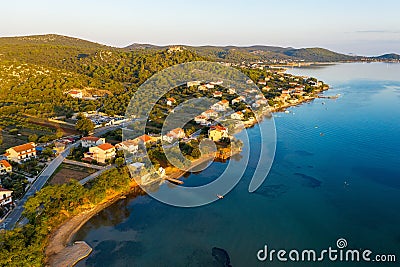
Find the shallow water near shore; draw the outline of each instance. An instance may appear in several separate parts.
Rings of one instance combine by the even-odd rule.
[[[375,63],[371,64],[353,63],[287,70],[294,74],[312,76],[327,82],[332,88],[323,95],[340,95],[339,99],[319,99],[288,109],[291,113],[274,113],[277,132],[277,148],[274,163],[266,180],[255,193],[248,193],[248,186],[258,157],[251,157],[248,168],[237,186],[222,199],[208,205],[196,208],[176,208],[158,202],[147,196],[124,199],[107,208],[94,217],[77,233],[75,240],[83,240],[93,247],[92,254],[76,266],[223,266],[215,260],[212,254],[213,247],[223,248],[228,254],[232,266],[366,266],[361,263],[303,263],[259,262],[256,253],[267,244],[270,249],[318,249],[336,248],[336,239],[345,238],[349,248],[370,250],[377,254],[395,254],[400,261],[400,143],[400,64]],[[194,186],[211,181],[224,170],[226,163],[215,162],[202,173],[191,174],[183,179],[188,186]],[[262,122],[260,126],[246,130],[254,137],[253,146],[261,145],[257,140],[257,128],[268,122]],[[389,263],[379,263],[375,266],[397,266]],[[236,156],[232,161],[243,160]]]

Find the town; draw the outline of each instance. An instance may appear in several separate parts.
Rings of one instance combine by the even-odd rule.
[[[122,140],[122,128],[129,123],[129,119],[115,115],[111,116],[97,111],[79,112],[69,116],[49,118],[52,123],[76,127],[80,134],[61,136],[53,141],[41,142],[40,138],[29,138],[31,142],[7,148],[1,159],[0,166],[2,196],[0,200],[0,214],[6,224],[8,214],[17,206],[24,195],[32,195],[47,183],[60,184],[68,182],[72,179],[85,183],[95,178],[107,169],[127,164],[133,173],[138,174],[141,183],[146,184],[159,181],[159,177],[168,177],[178,170],[166,160],[162,145],[179,147],[184,157],[178,160],[184,164],[185,158],[194,163],[202,154],[199,148],[199,142],[207,138],[217,143],[216,155],[224,160],[241,151],[239,142],[234,151],[230,149],[230,143],[235,133],[256,123],[260,115],[279,110],[315,98],[319,92],[328,89],[328,85],[309,77],[298,77],[286,74],[283,68],[253,67],[241,67],[252,79],[247,82],[256,85],[260,90],[247,89],[240,95],[232,88],[225,88],[222,81],[191,81],[173,90],[158,102],[151,114],[145,134],[131,139]],[[181,103],[195,95],[215,99],[216,103],[196,116],[182,128],[172,129],[166,133],[160,133],[165,117]],[[86,100],[81,91],[76,90],[65,92],[72,98],[79,98],[85,101],[94,101],[91,97]],[[148,150],[149,160],[143,159]],[[39,180],[41,187],[34,184]],[[258,110],[261,114],[253,114]],[[39,179],[44,175],[46,179]]]

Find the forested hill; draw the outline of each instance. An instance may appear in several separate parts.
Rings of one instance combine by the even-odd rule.
[[[289,47],[288,48],[258,45],[258,46],[241,47],[233,46],[220,47],[218,46],[202,46],[198,47],[190,46],[184,46],[186,49],[194,51],[200,55],[220,60],[235,62],[245,61],[249,62],[277,60],[284,60],[318,62],[348,61],[357,59],[357,57],[342,54],[321,48],[305,48],[297,49]],[[133,51],[138,50],[144,50],[153,51],[163,49],[166,47],[146,44],[134,44],[127,47],[126,48]]]
[[[56,35],[41,35],[36,36],[5,38],[0,38],[0,127],[24,116],[46,117],[69,114],[80,111],[88,111],[98,109],[109,114],[124,114],[127,105],[136,88],[153,74],[167,67],[180,63],[206,59],[191,51],[170,52],[166,50],[148,51],[131,51],[124,49],[111,47],[74,38]],[[99,90],[107,92],[110,97],[104,97],[97,100],[84,100],[70,98],[66,93],[74,89],[88,89],[95,93]]]

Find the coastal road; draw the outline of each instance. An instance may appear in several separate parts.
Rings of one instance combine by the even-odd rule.
[[[43,187],[54,172],[68,155],[71,147],[75,147],[81,142],[78,142],[69,146],[54,159],[49,164],[36,179],[28,190],[25,194],[22,199],[19,200],[16,207],[12,211],[6,218],[3,222],[0,227],[2,229],[10,230],[14,228],[21,217],[24,209],[23,207],[29,197],[33,195]]]

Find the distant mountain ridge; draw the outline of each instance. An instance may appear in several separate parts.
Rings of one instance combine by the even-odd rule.
[[[24,46],[33,49],[38,46],[46,46],[50,49],[59,49],[63,47],[67,47],[72,48],[76,51],[91,53],[101,50],[120,51],[144,51],[153,52],[167,49],[173,46],[179,46],[196,53],[201,56],[214,60],[233,62],[239,62],[244,61],[248,62],[267,61],[273,60],[278,61],[284,60],[293,61],[320,62],[350,61],[365,60],[382,60],[386,61],[395,60],[400,60],[400,55],[394,53],[371,57],[364,57],[353,55],[347,55],[339,53],[323,48],[313,47],[315,48],[303,48],[283,47],[260,45],[256,45],[244,47],[238,46],[198,46],[176,45],[161,46],[149,44],[141,44],[137,43],[121,48],[109,46],[77,38],[54,34],[48,34],[44,35],[21,36],[13,37],[0,37],[0,54],[5,50],[12,54],[14,49]]]

